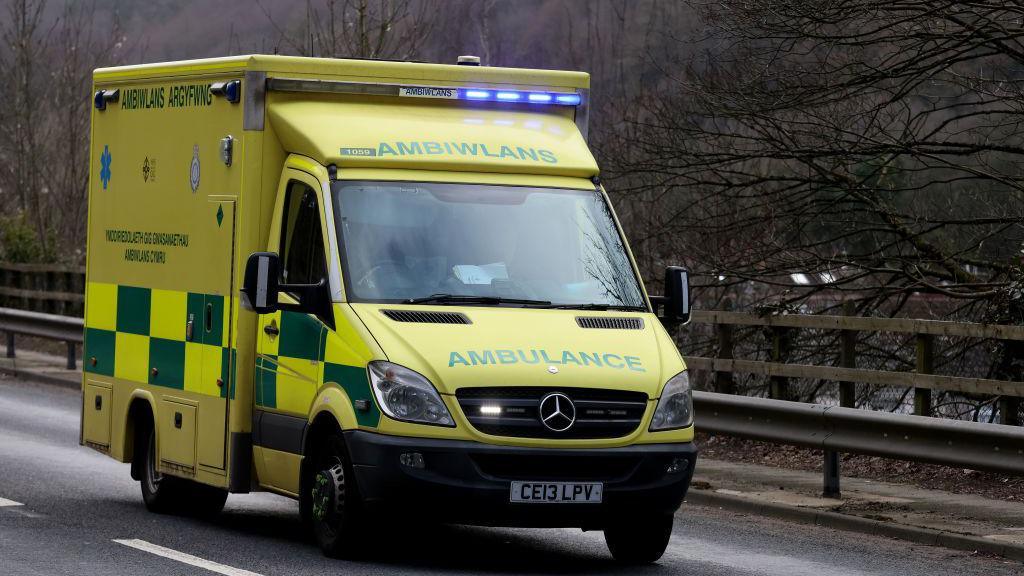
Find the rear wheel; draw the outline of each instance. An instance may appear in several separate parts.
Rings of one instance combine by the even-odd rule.
[[[606,528],[604,533],[607,546],[615,560],[621,563],[634,565],[654,563],[661,558],[667,547],[672,532],[673,520],[673,515],[651,515],[643,517],[633,518],[628,521],[623,521],[613,527]]]
[[[335,432],[326,436],[315,456],[307,493],[302,495],[312,529],[315,540],[325,555],[338,558],[354,556],[364,539],[365,533],[364,517],[355,484],[352,469],[342,437]]]
[[[162,474],[158,471],[155,431],[151,425],[141,429],[135,444],[136,449],[135,458],[142,463],[140,478],[141,489],[145,506],[152,512],[164,514],[169,513],[185,513],[200,516],[212,516],[220,512],[224,505],[227,497],[227,491],[210,486]]]

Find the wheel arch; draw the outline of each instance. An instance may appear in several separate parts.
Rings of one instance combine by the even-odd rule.
[[[141,478],[140,471],[134,457],[137,425],[140,419],[148,419],[149,423],[157,434],[159,434],[158,426],[156,426],[156,403],[151,393],[143,390],[134,390],[130,396],[124,418],[124,430],[122,446],[123,461],[132,463],[131,474],[132,478],[137,480]]]

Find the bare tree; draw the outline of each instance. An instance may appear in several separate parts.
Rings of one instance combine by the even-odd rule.
[[[91,106],[92,69],[98,64],[111,65],[121,61],[126,51],[127,38],[123,35],[116,15],[101,31],[96,24],[96,2],[66,2],[56,20],[49,55],[55,65],[49,68],[50,89],[43,100],[51,111],[47,116],[48,156],[54,160],[45,186],[49,201],[47,205],[54,218],[53,226],[58,239],[63,241],[66,253],[76,260],[84,257],[84,246],[89,166],[89,121]]]
[[[280,24],[260,2],[261,8],[277,32],[285,49],[301,55],[336,58],[344,57],[406,60],[416,58],[433,31],[440,5],[431,0],[318,0],[307,0],[304,21],[299,27],[287,28],[297,23]]]
[[[637,112],[606,133],[603,158],[633,211],[649,210],[630,230],[632,240],[653,255],[647,273],[670,261],[684,261],[700,275],[706,305],[717,307],[725,297],[766,312],[835,310],[842,300],[854,300],[857,314],[957,317],[1004,323],[1024,322],[1024,183],[1024,137],[1019,129],[1024,81],[1024,3],[1013,1],[853,0],[846,2],[696,0],[689,3],[700,17],[699,35],[685,36],[663,28],[668,41],[650,55],[664,83],[645,83],[636,100]],[[1003,343],[966,344],[951,339],[940,351],[939,370],[957,375],[979,366],[989,376],[1019,380],[1024,373],[1021,348]],[[862,340],[864,366],[895,370],[913,368],[905,346],[872,338]],[[791,344],[790,361],[827,362],[834,334],[810,334]],[[770,344],[758,333],[736,336],[752,355],[765,354]],[[992,399],[968,399],[967,410],[979,418]],[[805,382],[800,398],[812,399],[823,383]],[[908,391],[898,391],[880,405],[899,408]],[[964,398],[940,397],[937,404],[962,409]]]
[[[796,305],[821,292],[848,291],[868,309],[894,313],[914,294],[937,294],[1022,321],[1024,307],[1004,305],[1021,280],[1020,252],[1024,238],[1024,190],[1020,178],[1024,149],[1019,129],[1023,27],[1018,2],[875,1],[809,3],[729,1],[696,4],[710,34],[701,40],[699,55],[662,62],[672,88],[648,94],[643,100],[644,114],[618,133],[620,146],[627,144],[640,153],[615,166],[620,172],[645,176],[636,179],[641,189],[672,193],[660,206],[661,217],[650,229],[671,252],[682,253],[709,278],[721,276],[744,296],[777,298],[780,305]]]
[[[7,103],[0,112],[0,184],[0,198],[14,197],[17,208],[16,218],[29,224],[35,232],[44,256],[51,252],[48,215],[40,206],[43,183],[41,176],[40,150],[43,144],[37,123],[40,107],[40,96],[43,89],[40,68],[47,41],[47,34],[43,27],[44,0],[9,0],[5,8],[6,16],[0,24],[0,35],[6,48],[0,52],[0,83],[3,101]]]

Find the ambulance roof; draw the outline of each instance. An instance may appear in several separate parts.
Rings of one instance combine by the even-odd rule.
[[[94,70],[94,78],[97,83],[175,76],[223,74],[229,72],[265,72],[269,77],[322,78],[342,79],[355,82],[430,82],[438,85],[496,87],[579,89],[589,89],[589,74],[582,72],[476,66],[369,60],[317,58],[270,55],[245,55],[237,56],[102,68]]]

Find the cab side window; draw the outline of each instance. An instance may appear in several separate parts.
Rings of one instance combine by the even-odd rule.
[[[281,282],[291,284],[315,284],[326,277],[325,254],[316,192],[303,182],[292,181],[287,188],[284,205],[280,245],[281,267]]]

